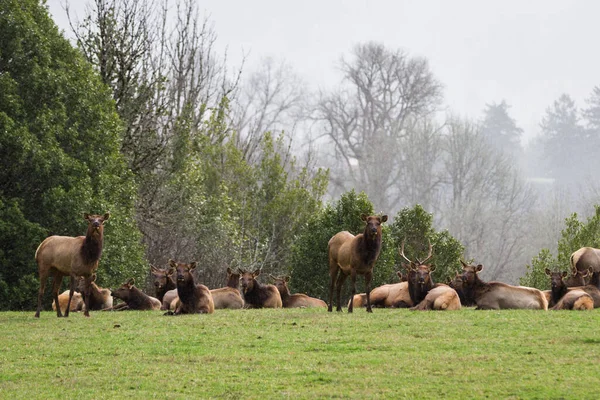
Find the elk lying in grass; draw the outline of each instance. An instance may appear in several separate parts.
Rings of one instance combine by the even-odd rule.
[[[514,286],[499,282],[485,282],[480,279],[478,274],[483,268],[482,264],[476,265],[467,265],[462,259],[463,271],[462,277],[465,296],[476,304],[478,309],[548,309],[548,302],[546,296],[539,290],[534,288],[519,286]]]
[[[83,298],[80,292],[75,291],[71,300],[70,311],[81,311],[84,307],[84,303]],[[58,303],[62,313],[65,314],[70,295],[70,290],[66,290],[58,296]],[[56,303],[53,299],[52,305],[52,309],[56,312]]]
[[[104,222],[109,219],[110,214],[106,212],[103,216],[97,215],[92,215],[85,213],[84,217],[88,222],[86,236],[71,237],[63,236],[51,236],[45,239],[36,250],[35,259],[38,265],[40,285],[38,296],[38,302],[35,317],[39,318],[42,306],[42,299],[45,289],[46,281],[49,276],[53,277],[52,293],[55,302],[58,303],[58,292],[64,276],[70,276],[70,293],[64,317],[68,317],[70,306],[75,288],[75,281],[78,276],[83,276],[86,280],[85,288],[82,293],[86,307],[83,315],[89,317],[89,306],[88,302],[91,278],[98,266],[98,262],[101,256],[103,244],[103,234]],[[56,310],[58,318],[63,316],[59,306]]]
[[[161,301],[154,297],[148,295],[144,293],[134,285],[134,279],[131,278],[117,289],[111,292],[112,296],[123,301],[124,303],[114,307],[113,310],[138,310],[142,311],[155,310],[160,310],[162,305]]]
[[[387,220],[387,215],[379,216],[368,216],[362,213],[361,218],[366,224],[363,232],[355,236],[347,231],[338,232],[328,241],[328,252],[330,283],[328,312],[332,312],[334,286],[336,287],[337,301],[337,311],[342,311],[341,304],[341,289],[347,277],[351,275],[351,300],[356,293],[356,275],[364,275],[366,292],[367,312],[372,312],[370,297],[370,286],[373,274],[373,269],[381,250],[381,224]],[[348,308],[350,314],[353,310],[353,305],[351,301]]]
[[[162,303],[166,293],[172,290],[176,290],[177,286],[176,282],[172,277],[168,275],[169,269],[158,268],[151,265],[151,272],[154,288],[155,286],[155,297]]]
[[[93,274],[89,283],[89,297],[88,306],[90,311],[94,311],[108,309],[113,306],[113,298],[110,289],[103,288],[99,287],[96,283],[97,274]],[[78,290],[83,293],[85,289],[86,281],[83,277],[79,277],[77,282]]]
[[[244,300],[239,290],[240,275],[232,270],[228,266],[227,271],[226,286],[221,288],[213,289],[211,291],[213,298],[215,309],[240,309],[244,307]]]
[[[194,277],[192,273],[196,266],[196,262],[188,263],[179,263],[169,259],[170,270],[168,275],[176,275],[177,291],[179,299],[177,307],[175,311],[167,311],[166,315],[173,315],[203,313],[214,313],[214,304],[211,292],[205,285],[195,283]]]
[[[413,305],[408,289],[407,276],[398,270],[397,274],[400,279],[400,283],[387,284],[374,288],[370,293],[370,298],[372,307],[392,308],[403,308],[412,307]],[[353,303],[353,307],[366,307],[366,293],[361,293],[355,295],[351,300]]]
[[[589,247],[583,247],[572,253],[570,257],[570,261],[571,267],[573,271],[585,271],[591,268],[591,272],[600,272],[600,249]],[[589,275],[588,279],[586,279],[586,285],[592,276],[593,275]]]
[[[459,297],[462,306],[470,307],[471,306],[475,306],[474,299],[466,297],[464,292],[463,285],[462,274],[456,273],[455,277],[449,280],[448,285],[456,291]]]
[[[426,261],[430,259],[433,255],[431,242],[429,242],[429,251],[427,257],[423,260],[416,259],[416,263],[404,255],[404,241],[401,248],[400,254],[408,263],[406,267],[408,271],[407,278],[409,294],[414,305],[410,310],[457,310],[461,308],[460,300],[458,294],[453,288],[442,284],[436,285],[433,281],[431,274],[436,269],[433,264],[427,265]]]
[[[263,284],[257,281],[256,277],[260,275],[260,269],[257,269],[253,272],[251,272],[240,269],[239,272],[241,277],[240,278],[245,304],[245,308],[282,308],[282,300],[278,289],[274,285],[268,284]]]
[[[283,308],[297,308],[320,307],[327,307],[327,304],[321,299],[311,297],[305,294],[298,293],[296,294],[291,294],[288,285],[290,278],[289,276],[279,277],[271,276],[274,282],[274,283],[280,294]]]
[[[560,310],[564,309],[569,310],[590,310],[594,308],[594,300],[589,294],[582,290],[578,289],[573,290],[569,291],[550,309],[552,310]]]
[[[552,309],[563,309],[570,306],[577,299],[576,295],[570,293],[574,291],[583,291],[591,297],[594,309],[600,307],[600,290],[597,283],[597,273],[592,272],[591,268],[585,271],[579,271],[582,278],[587,278],[588,275],[592,275],[590,282],[590,284],[581,286],[569,287],[563,279],[567,276],[567,272],[559,271],[550,271],[547,267],[544,272],[551,278],[551,287],[549,299],[549,305],[554,307]],[[558,308],[555,308],[567,294],[570,294]]]

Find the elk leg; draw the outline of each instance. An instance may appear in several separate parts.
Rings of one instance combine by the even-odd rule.
[[[341,290],[344,283],[347,277],[347,275],[342,271],[340,271],[339,276],[338,274],[336,285],[337,305],[336,311],[340,312],[342,311],[341,302]]]
[[[89,310],[90,306],[89,304],[91,292],[91,284],[93,277],[94,276],[90,275],[84,278],[84,289],[82,295],[83,293],[84,301],[85,305],[84,316],[89,317]]]
[[[372,272],[368,272],[364,274],[365,280],[366,297],[367,301],[367,307],[366,311],[371,313],[373,312],[372,310],[370,298],[370,293],[371,289],[370,289],[372,278]]]
[[[332,312],[333,304],[333,293],[335,284],[339,270],[336,264],[335,269],[335,270],[330,267],[330,280],[329,297],[328,312]]]
[[[37,310],[35,316],[37,318],[41,317],[40,316],[42,299],[45,289],[46,282],[48,277],[48,270],[44,267],[46,266],[40,266],[39,269],[39,274],[40,286],[38,296],[38,301]],[[57,304],[56,303],[58,309],[58,302]]]
[[[351,270],[351,297],[349,298],[353,299],[355,294],[356,294],[356,271],[353,267]],[[352,313],[353,311],[353,302],[350,302],[349,306],[348,307],[348,313]],[[370,308],[369,296],[369,292],[367,291],[367,298],[368,306],[366,307]]]
[[[72,275],[70,277],[70,286],[69,299],[67,305],[67,307],[65,313],[65,317],[67,317],[69,316],[71,301],[72,303],[72,298],[74,293],[75,283],[75,277],[76,276]]]
[[[52,296],[54,300],[56,305],[57,315],[59,318],[63,316],[62,313],[58,299],[58,295],[60,287],[62,283],[62,280],[63,276],[57,269],[53,274]],[[66,310],[65,312],[65,316],[68,315]],[[69,304],[66,309],[69,310],[68,309]]]

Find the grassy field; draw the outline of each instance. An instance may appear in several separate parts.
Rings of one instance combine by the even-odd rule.
[[[32,312],[0,312],[0,395],[1,399],[128,398],[140,399],[239,398],[458,398],[548,398],[595,399],[599,397],[600,367],[600,312],[482,311],[466,309],[456,312],[413,312],[406,310],[376,309],[372,315],[361,309],[352,314],[328,313],[324,310],[300,309],[277,310],[218,310],[212,315],[163,316],[161,312],[96,312],[88,319],[77,313],[66,319],[58,319],[53,312],[44,312],[38,321]]]

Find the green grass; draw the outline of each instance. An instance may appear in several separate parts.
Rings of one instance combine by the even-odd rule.
[[[59,320],[52,311],[43,312],[39,321],[33,317],[34,312],[0,312],[0,395],[1,399],[128,398],[138,399],[241,398],[458,398],[482,398],[597,399],[600,376],[600,312],[482,311],[466,309],[456,312],[413,312],[406,310],[375,309],[372,315],[361,309],[351,314],[309,309],[283,310],[218,310],[212,315],[162,316],[162,312],[94,312],[89,319],[78,313]]]

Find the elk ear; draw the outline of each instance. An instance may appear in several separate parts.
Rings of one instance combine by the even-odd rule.
[[[401,271],[397,271],[396,273],[402,283],[403,280],[403,275]]]
[[[368,217],[369,216],[363,213],[360,216],[361,220],[363,221],[367,221]]]
[[[170,267],[169,269],[168,267],[166,274],[168,277],[172,277],[173,273],[174,274],[176,270],[174,267]]]
[[[568,274],[568,273],[567,271],[563,271],[562,274],[562,278],[566,278]]]
[[[290,276],[286,276],[285,275],[284,280],[286,283],[290,281]]]
[[[177,267],[177,263],[174,260],[170,259],[168,261],[169,265],[171,268],[175,268]]]
[[[483,266],[482,264],[478,264],[476,267],[476,272],[479,272],[483,270]]]
[[[381,215],[381,221],[382,223],[387,221],[388,220],[388,216],[387,215],[383,215],[382,217]]]
[[[587,270],[583,271],[580,273],[583,278],[585,278],[592,274],[592,268],[588,268]]]
[[[134,278],[130,278],[126,283],[126,285],[131,287],[132,286],[134,285]]]
[[[551,275],[551,271],[547,268],[546,267],[544,271],[545,273],[545,274],[549,276]]]
[[[257,269],[251,274],[255,277],[259,276],[261,272],[261,271],[260,267],[259,269]]]
[[[435,264],[431,264],[429,268],[431,273],[433,273],[434,272],[436,268]]]
[[[88,213],[84,213],[83,216],[84,219],[87,220],[89,219],[90,214]]]
[[[227,267],[227,272],[228,274],[232,274],[233,272],[230,267]]]
[[[103,217],[104,222],[105,221],[109,219],[110,217],[110,212],[106,212]]]
[[[195,262],[193,262],[189,264],[189,268],[190,270],[194,270],[197,266],[197,262],[193,261]]]

